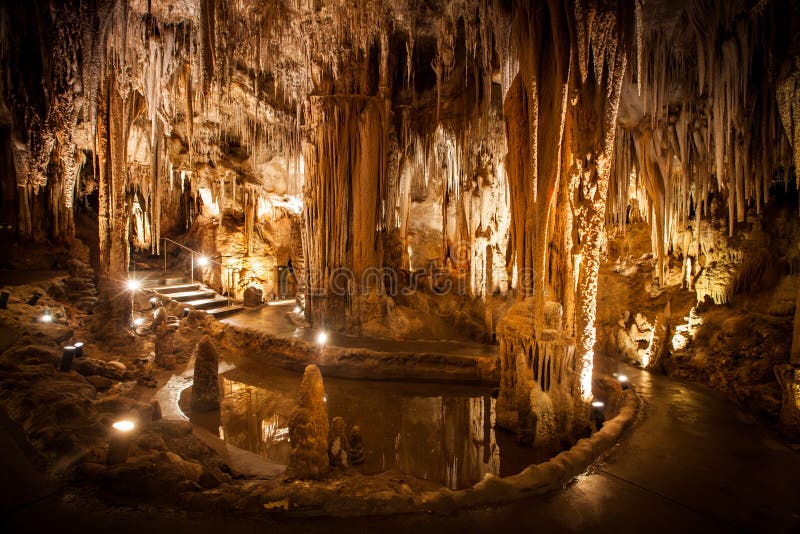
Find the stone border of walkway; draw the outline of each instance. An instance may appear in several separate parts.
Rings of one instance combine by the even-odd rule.
[[[610,451],[618,442],[624,431],[632,425],[638,413],[639,400],[633,388],[623,392],[623,400],[619,415],[605,422],[601,429],[587,438],[580,439],[572,448],[559,454],[546,462],[531,465],[518,474],[506,477],[487,475],[484,480],[465,490],[455,491],[446,490],[423,495],[423,501],[433,509],[452,506],[463,507],[484,504],[497,504],[543,494],[561,488],[574,478],[584,473],[600,458]]]

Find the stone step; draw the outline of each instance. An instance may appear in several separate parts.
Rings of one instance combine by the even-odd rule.
[[[237,313],[243,310],[243,306],[234,305],[230,306],[226,306],[221,308],[216,308],[206,311],[206,313],[213,316],[218,319],[224,317]]]
[[[174,300],[180,302],[184,302],[214,298],[216,294],[213,290],[201,289],[201,290],[172,293],[165,295]]]
[[[209,310],[228,306],[229,302],[228,298],[220,296],[216,296],[212,298],[190,301],[186,301],[185,304],[193,306],[196,310]]]
[[[190,283],[189,276],[183,273],[179,272],[147,271],[139,271],[135,273],[130,273],[131,277],[140,280],[141,287],[150,288],[158,286],[164,286]]]
[[[194,284],[181,284],[175,285],[157,286],[149,288],[157,293],[164,295],[169,295],[177,293],[183,293],[193,291],[201,290],[201,286],[198,282]]]

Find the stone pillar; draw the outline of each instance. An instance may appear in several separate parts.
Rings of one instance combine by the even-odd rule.
[[[220,397],[218,373],[218,354],[209,336],[205,334],[198,344],[195,357],[194,376],[191,400],[192,410],[203,412],[211,411],[219,409],[220,403]]]
[[[290,415],[288,424],[291,449],[289,464],[289,473],[294,477],[302,479],[322,479],[328,474],[329,468],[328,445],[329,426],[327,410],[325,403],[323,379],[318,367],[314,365],[309,365],[305,369],[298,397],[298,405]]]

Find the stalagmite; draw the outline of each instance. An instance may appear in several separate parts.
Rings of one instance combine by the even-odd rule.
[[[318,479],[323,478],[328,474],[329,468],[328,445],[329,421],[324,399],[324,387],[321,373],[316,365],[310,365],[305,368],[296,407],[289,416],[289,435],[292,447],[289,466],[292,476],[302,479]]]

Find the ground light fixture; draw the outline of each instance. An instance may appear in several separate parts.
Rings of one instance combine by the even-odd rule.
[[[123,463],[127,460],[133,435],[136,425],[134,421],[129,419],[122,419],[112,423],[111,433],[109,441],[109,447],[107,452],[106,461],[107,465],[113,465]]]
[[[617,378],[621,385],[622,390],[626,390],[629,389],[630,385],[628,378],[626,375],[618,375],[618,377]]]
[[[133,291],[134,291],[138,290],[141,286],[141,284],[139,280],[133,279],[129,279],[127,282],[127,286],[128,290]]]
[[[62,356],[59,368],[60,372],[69,372],[72,368],[73,360],[76,354],[76,347],[74,346],[71,345],[63,347]]]
[[[591,403],[592,409],[592,415],[597,429],[599,430],[603,425],[605,421],[605,406],[603,402],[599,401],[594,401]]]
[[[144,318],[138,317],[133,320],[133,325],[137,327],[138,327],[144,324]]]
[[[299,306],[295,306],[294,310],[293,310],[296,315],[300,315],[302,311],[302,310]]]
[[[135,427],[135,423],[130,420],[119,420],[112,424],[112,427],[116,430],[122,432],[128,432],[132,431]]]
[[[156,309],[158,301],[157,297],[151,297],[150,300],[151,307],[152,309]]]
[[[75,358],[79,358],[83,357],[84,353],[83,355],[84,343],[82,342],[77,342],[72,345],[75,347]]]
[[[208,264],[209,260],[206,256],[202,255],[200,255],[197,260],[197,264],[201,267],[206,267]]]
[[[328,338],[328,334],[324,331],[320,331],[317,335],[316,337],[316,341],[318,345],[324,346],[327,342]]]
[[[39,318],[40,322],[46,323],[50,323],[53,321],[53,317],[50,310],[49,309],[45,309],[43,313]]]

